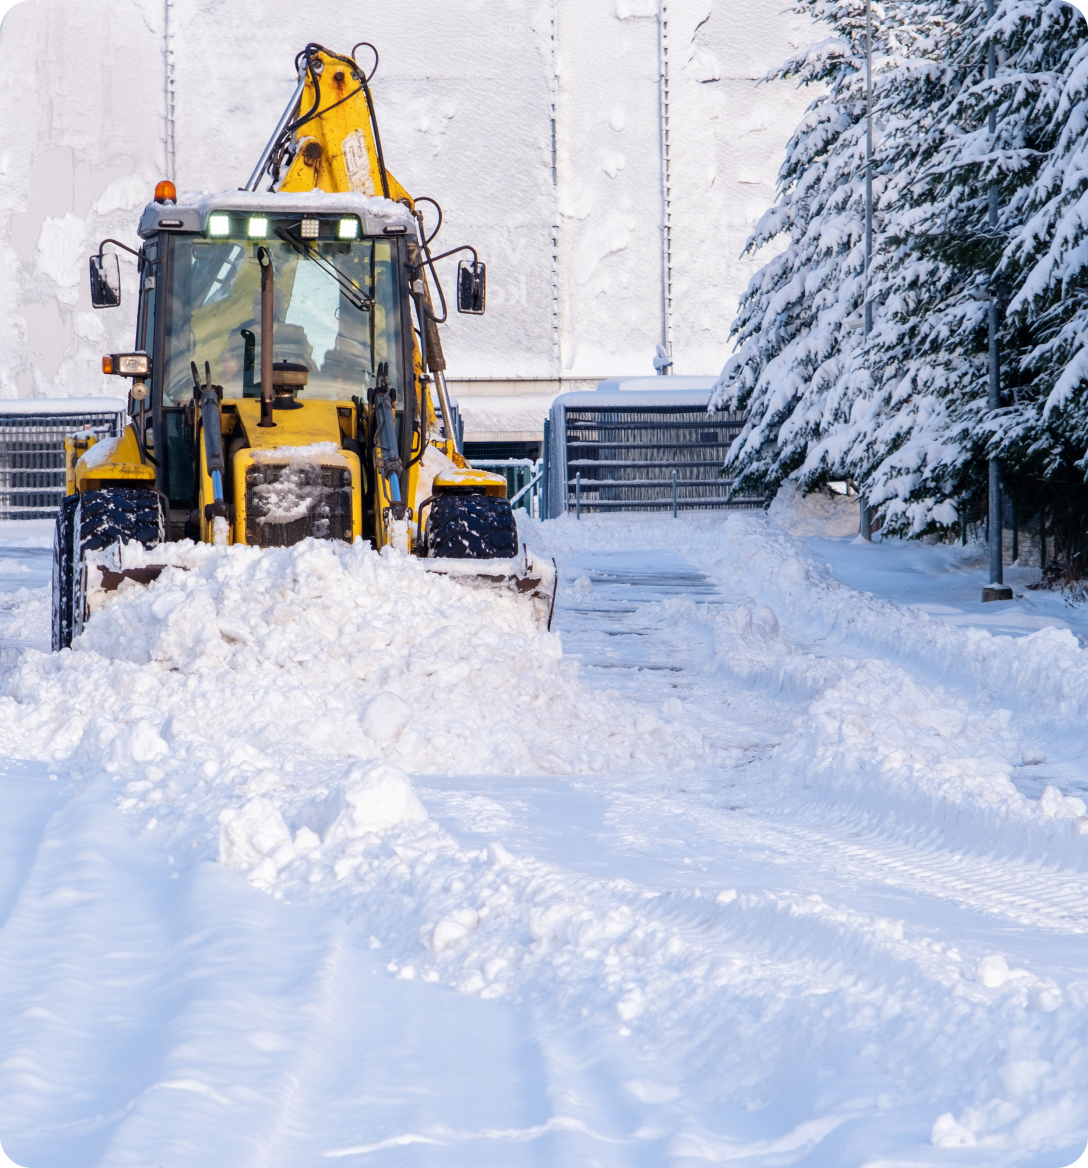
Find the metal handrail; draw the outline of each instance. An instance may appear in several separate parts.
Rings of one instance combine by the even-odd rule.
[[[537,484],[542,482],[544,473],[543,468],[509,500],[512,507],[528,492]]]

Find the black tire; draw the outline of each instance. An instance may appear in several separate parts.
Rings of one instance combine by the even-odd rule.
[[[515,557],[519,547],[517,527],[512,508],[507,500],[483,495],[444,495],[438,497],[430,506],[427,518],[427,543],[430,556],[442,558],[473,559],[503,559]]]
[[[54,538],[52,647],[54,651],[68,647],[81,630],[85,609],[85,575],[83,564],[87,552],[102,549],[115,543],[136,541],[149,548],[163,542],[165,535],[165,519],[160,496],[152,491],[135,488],[112,487],[87,491],[79,496],[67,496],[58,512]]]
[[[52,650],[57,651],[70,646],[73,634],[74,582],[75,515],[79,502],[79,496],[73,495],[64,498],[57,512],[54,536],[52,576],[52,621],[51,640]]]
[[[165,523],[160,497],[153,491],[136,488],[111,487],[84,492],[80,497],[78,516],[79,520],[79,551],[81,560],[87,551],[101,549],[118,542],[136,541],[149,548],[163,542],[165,535]]]

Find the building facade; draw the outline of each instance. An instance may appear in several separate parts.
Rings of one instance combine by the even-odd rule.
[[[233,189],[243,184],[293,89],[293,56],[310,40],[344,53],[365,38],[381,52],[373,87],[388,167],[415,194],[433,196],[443,207],[442,247],[472,242],[488,265],[488,310],[485,318],[451,317],[443,329],[452,391],[461,403],[468,441],[535,442],[553,396],[610,376],[650,373],[657,345],[672,353],[675,373],[715,374],[730,350],[728,331],[741,292],[761,259],[740,256],[755,219],[770,205],[785,142],[813,94],[761,78],[815,37],[806,19],[782,12],[782,0],[470,0],[454,5],[427,0],[368,5],[364,24],[340,5],[277,0],[122,0],[22,0],[0,25],[0,298],[0,397],[76,396],[117,391],[98,371],[99,354],[131,345],[136,271],[125,264],[127,300],[118,310],[94,312],[87,291],[87,257],[106,236],[136,245],[135,223],[158,178],[171,177],[181,189]],[[456,260],[443,273],[451,291]]]

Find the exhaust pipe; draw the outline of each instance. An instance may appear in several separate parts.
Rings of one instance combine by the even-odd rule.
[[[274,276],[270,251],[261,246],[258,250],[258,259],[261,265],[261,352],[260,356],[261,376],[261,420],[258,427],[268,428],[276,426],[273,416],[273,359],[274,307]]]

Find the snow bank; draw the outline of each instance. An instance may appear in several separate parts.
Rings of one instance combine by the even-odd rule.
[[[793,536],[811,536],[840,537],[858,534],[860,523],[860,502],[857,496],[851,498],[821,489],[805,495],[797,484],[787,480],[778,490],[768,509],[768,516]]]
[[[936,622],[926,615],[842,586],[830,570],[766,515],[733,513],[673,520],[654,516],[639,517],[644,543],[681,551],[718,583],[723,602],[712,609],[681,596],[656,605],[656,622],[675,625],[689,642],[700,623],[715,644],[711,668],[743,682],[799,701],[794,731],[778,746],[766,803],[796,809],[815,800],[829,813],[866,817],[868,823],[924,835],[940,824],[948,839],[966,847],[1052,854],[1057,846],[1076,866],[1088,866],[1088,821],[1083,800],[1052,785],[1038,800],[1024,796],[1013,781],[1014,771],[1035,755],[1040,730],[1064,739],[1075,756],[1088,707],[1088,656],[1071,632],[1047,627],[1018,638]],[[630,536],[612,516],[566,517],[547,525],[522,521],[522,535],[538,550],[551,554],[629,545]]]
[[[620,637],[653,643],[658,670],[578,671],[511,595],[472,591],[396,553],[312,542],[272,551],[173,545],[149,554],[171,564],[150,588],[127,584],[106,600],[70,653],[20,652],[0,672],[0,757],[32,757],[41,810],[30,816],[15,795],[0,843],[14,863],[1,1008],[13,1035],[0,1126],[43,1148],[41,1132],[86,1130],[144,1163],[199,1130],[202,1142],[240,1133],[266,1162],[306,1163],[411,1143],[462,1144],[449,1163],[535,1159],[590,1162],[606,1143],[625,1162],[845,1163],[881,1149],[923,1162],[934,1148],[978,1147],[988,1163],[1012,1166],[1055,1147],[1082,1123],[1086,1068],[1075,1052],[1088,998],[1076,956],[1086,926],[1084,873],[1002,854],[1030,834],[1085,849],[1075,827],[1084,808],[1055,784],[1031,801],[1009,788],[1014,765],[1044,765],[1061,737],[1030,737],[1034,689],[1022,678],[1016,702],[972,681],[968,631],[928,641],[931,622],[848,589],[764,515],[526,522],[529,541],[556,550],[667,547],[682,567],[665,588],[700,595],[618,605],[600,556],[567,563],[560,620],[572,647],[587,625],[602,662]],[[507,1122],[472,1120],[448,1087],[466,1065],[496,1067],[502,1018],[516,1016],[516,1058],[535,1046],[547,1054]],[[411,1059],[410,1031],[444,1030],[475,1006],[456,1064]],[[416,1112],[389,1103],[388,1066],[401,1068]],[[550,1127],[594,1134],[593,1143],[529,1144]],[[373,1051],[378,1078],[360,1080],[358,1050]],[[360,1020],[359,1005],[388,1016],[387,1030]],[[153,847],[128,838],[111,801]],[[990,639],[999,658],[1031,640]],[[489,1103],[489,1084],[473,1077],[468,1094]],[[251,895],[244,880],[302,909]],[[307,1123],[317,1134],[303,1147],[289,1141]],[[464,1003],[439,987],[506,1005]],[[163,1045],[149,1063],[147,1034]],[[250,929],[264,948],[239,945]],[[959,829],[972,847],[949,847]],[[70,1142],[53,1159],[74,1162]]]
[[[222,862],[246,868],[264,886],[297,854],[325,867],[361,840],[426,818],[407,774],[462,772],[564,774],[675,765],[707,754],[700,737],[683,726],[650,719],[609,693],[586,693],[575,663],[563,660],[559,635],[538,632],[529,605],[514,596],[463,586],[390,549],[380,555],[365,546],[308,541],[289,549],[218,548],[183,543],[135,555],[169,565],[149,588],[127,582],[105,598],[70,653],[26,652],[6,679],[0,699],[0,747],[12,754],[46,756],[86,778],[105,772],[118,784],[120,806],[156,831],[207,850],[216,838]]]

